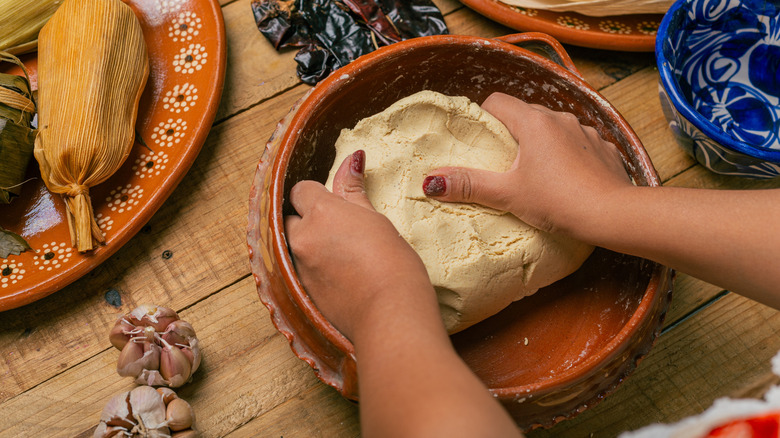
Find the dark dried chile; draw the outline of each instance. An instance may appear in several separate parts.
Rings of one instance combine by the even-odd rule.
[[[337,59],[327,50],[312,44],[301,49],[295,56],[295,60],[298,65],[297,69],[297,73],[300,79],[305,83],[313,85],[323,79],[334,70],[339,67]]]
[[[443,16],[437,7],[429,0],[376,0],[376,1],[389,19],[393,23],[404,39],[416,37],[444,34],[448,34],[448,29],[444,20]]]
[[[297,11],[295,4],[297,0],[253,0],[251,5],[257,26],[260,31],[274,46],[277,50],[284,47],[301,47],[309,45],[311,41],[306,23]]]
[[[382,41],[383,45],[388,45],[402,40],[402,38],[393,24],[387,17],[378,4],[372,0],[343,0],[344,4],[348,6],[352,12],[358,15],[374,32],[377,37]]]
[[[358,57],[374,50],[370,33],[365,26],[358,23],[349,12],[349,8],[342,8],[343,3],[330,0],[300,0],[298,4],[300,12],[317,41],[318,45],[328,50],[337,59],[337,68],[347,64]]]
[[[297,72],[302,81],[312,85],[326,77],[334,70],[379,47],[409,38],[448,33],[442,14],[430,0],[253,0],[251,5],[258,28],[277,50],[286,47],[302,47],[295,59],[298,64]]]

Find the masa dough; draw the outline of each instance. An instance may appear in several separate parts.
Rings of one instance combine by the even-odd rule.
[[[443,319],[450,334],[462,330],[498,312],[516,300],[523,298],[575,271],[593,250],[591,246],[532,228],[511,214],[471,204],[444,203],[425,197],[421,184],[430,171],[442,166],[461,166],[502,172],[509,169],[517,152],[517,143],[502,123],[465,97],[451,97],[431,91],[423,91],[398,101],[382,112],[362,120],[352,130],[343,129],[336,143],[336,157],[326,185],[331,190],[335,172],[346,157],[361,148],[366,151],[365,184],[368,197],[378,212],[385,214],[422,258],[437,293]]]

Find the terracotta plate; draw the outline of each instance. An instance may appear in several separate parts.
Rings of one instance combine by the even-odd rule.
[[[35,178],[23,186],[22,194],[9,205],[0,205],[0,225],[23,236],[34,250],[0,260],[0,311],[22,306],[46,296],[64,287],[93,269],[115,252],[142,228],[172,192],[191,166],[204,142],[214,119],[221,94],[226,62],[225,32],[221,9],[216,0],[129,0],[130,4],[140,19],[150,56],[150,77],[140,103],[136,128],[138,138],[129,157],[117,173],[90,191],[97,220],[106,238],[106,245],[86,254],[80,254],[71,246],[64,203],[60,197],[49,193],[42,182],[34,158],[29,165],[28,178]],[[36,63],[34,57],[24,60],[33,73],[34,84]]]
[[[510,6],[497,0],[461,0],[462,3],[490,19],[516,30],[545,32],[561,42],[584,47],[624,51],[650,52],[654,50],[655,38],[663,14],[651,14],[593,17],[570,12],[558,12]]]

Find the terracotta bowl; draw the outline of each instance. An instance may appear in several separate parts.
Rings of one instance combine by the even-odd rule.
[[[656,186],[661,183],[639,139],[615,109],[582,79],[560,44],[546,34],[526,33],[493,40],[467,36],[436,36],[409,40],[376,51],[340,69],[309,92],[280,123],[267,146],[256,173],[250,200],[248,239],[251,262],[260,297],[270,311],[274,324],[288,339],[295,354],[310,364],[319,378],[349,399],[358,400],[354,347],[319,312],[298,280],[284,236],[283,215],[294,213],[287,196],[291,187],[300,180],[312,179],[324,182],[334,159],[334,143],[342,128],[350,128],[363,118],[381,111],[397,100],[426,88],[450,95],[464,95],[479,103],[496,90],[554,109],[576,113],[582,123],[595,127],[603,137],[618,145],[636,184]],[[578,272],[514,304],[495,316],[452,337],[458,352],[524,429],[550,425],[587,409],[615,389],[649,350],[660,329],[671,294],[672,270],[642,259],[597,249]]]

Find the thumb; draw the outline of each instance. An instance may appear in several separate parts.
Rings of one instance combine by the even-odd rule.
[[[490,171],[476,169],[453,167],[445,167],[434,170],[423,180],[423,192],[429,197],[441,201],[467,203],[474,203],[500,210],[507,211],[509,201],[508,196],[511,192],[507,186],[507,179],[504,174]]]
[[[364,183],[365,153],[363,150],[357,150],[343,161],[334,176],[333,185],[333,193],[338,195],[350,202],[372,210],[374,209],[366,194]]]

